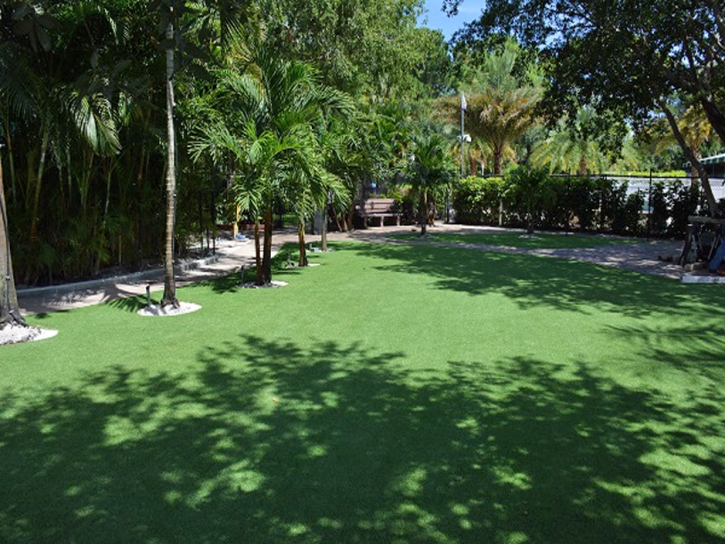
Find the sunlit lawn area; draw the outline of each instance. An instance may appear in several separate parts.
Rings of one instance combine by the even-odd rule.
[[[182,289],[180,299],[203,305],[202,311],[174,318],[141,318],[134,313],[142,302],[133,300],[33,318],[29,321],[61,331],[55,339],[0,349],[0,542],[282,543],[427,542],[513,543],[724,542],[725,532],[725,299],[719,285],[684,286],[674,281],[562,260],[429,245],[375,245],[349,242],[312,259],[323,266],[276,274],[290,286],[266,290],[238,289],[235,278]]]
[[[511,232],[457,233],[443,233],[431,234],[422,240],[437,242],[462,243],[481,245],[504,246],[520,248],[544,249],[590,248],[626,244],[641,243],[639,239],[610,236],[574,234],[570,233],[545,233],[537,232],[530,234]],[[390,238],[404,240],[421,240],[420,235],[413,233],[394,234]]]

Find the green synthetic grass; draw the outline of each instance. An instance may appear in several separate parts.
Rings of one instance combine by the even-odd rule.
[[[435,542],[505,543],[722,542],[725,537],[725,303],[721,286],[685,286],[673,281],[561,260],[434,246],[384,246],[350,243],[311,258],[323,266],[277,273],[290,286],[266,290],[241,290],[232,278],[179,290],[181,300],[202,304],[202,311],[174,318],[138,318],[139,299],[31,318],[30,322],[61,330],[55,339],[0,349],[0,542],[244,542]]]
[[[507,232],[505,233],[438,233],[432,234],[425,238],[421,238],[419,233],[410,233],[390,235],[392,239],[423,241],[472,244],[479,245],[504,246],[520,248],[537,249],[558,249],[589,248],[636,243],[641,241],[630,238],[608,237],[597,235],[559,234],[541,233],[537,232],[531,235],[521,233]]]

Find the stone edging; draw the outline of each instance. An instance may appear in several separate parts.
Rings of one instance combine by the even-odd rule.
[[[163,273],[162,267],[149,270],[120,276],[111,276],[101,279],[43,287],[18,289],[17,293],[19,297],[27,297],[31,296],[61,294],[82,290],[94,290],[121,283],[138,283],[156,277],[159,273]],[[206,258],[174,265],[174,269],[177,274],[185,271],[193,270],[219,261],[219,255],[213,255]]]

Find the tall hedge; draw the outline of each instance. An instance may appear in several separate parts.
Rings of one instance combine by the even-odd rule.
[[[503,177],[468,177],[457,184],[454,191],[453,205],[458,223],[476,225],[499,225],[500,203],[504,204],[502,225],[522,227],[530,223],[548,229],[576,229],[628,235],[680,236],[684,234],[688,222],[686,218],[696,212],[699,201],[699,187],[697,183],[689,184],[679,180],[653,183],[648,194],[640,190],[630,193],[628,185],[608,178],[592,177],[567,177],[549,176],[537,171],[516,168]]]

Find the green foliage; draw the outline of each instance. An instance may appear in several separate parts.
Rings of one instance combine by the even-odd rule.
[[[499,221],[498,213],[500,200],[504,200],[504,213],[503,224],[513,226],[528,226],[535,222],[548,229],[568,229],[575,227],[583,231],[599,231],[627,235],[683,236],[688,223],[687,217],[695,213],[699,202],[699,185],[684,184],[681,180],[653,183],[649,219],[644,216],[648,195],[643,191],[629,192],[627,183],[621,184],[613,179],[584,176],[547,176],[545,172],[518,168],[508,173],[506,178],[493,177],[485,178],[469,177],[455,185],[453,205],[458,223],[480,225],[497,225]]]
[[[271,46],[279,57],[315,63],[323,75],[324,82],[354,95],[377,103],[397,99],[435,96],[447,90],[446,79],[450,64],[447,55],[447,47],[441,33],[417,27],[417,17],[423,3],[419,0],[369,0],[363,3],[346,0],[311,0],[304,2],[293,0],[256,0]]]
[[[521,222],[525,224],[528,231],[533,232],[535,225],[540,222],[542,215],[556,203],[557,190],[550,180],[547,170],[522,167],[518,167],[509,171],[504,178],[506,183],[506,188],[504,192],[504,197],[509,207]]]
[[[478,139],[486,143],[492,154],[492,172],[499,176],[503,170],[503,159],[512,151],[514,142],[519,138],[535,123],[534,110],[540,98],[542,89],[540,78],[533,64],[529,65],[526,73],[522,75],[517,73],[515,69],[522,52],[516,40],[507,40],[499,50],[488,53],[481,61],[480,65],[463,66],[462,82],[459,86],[467,97],[467,108],[465,112],[465,129]],[[447,99],[444,104],[452,121],[460,114],[460,103],[456,97]]]
[[[314,116],[278,115],[279,123],[299,127],[289,132],[287,142],[305,140],[305,161],[297,161],[296,180],[306,179],[326,191],[306,192],[307,183],[293,183],[279,196],[289,207],[304,202],[304,214],[330,192],[336,219],[347,216],[350,201],[359,196],[364,182],[376,181],[393,186],[411,140],[404,125],[413,107],[380,122],[391,125],[377,132],[376,121],[389,115],[393,98],[414,99],[447,93],[450,59],[441,33],[416,27],[419,0],[400,0],[362,5],[341,0],[307,2],[253,0],[242,4],[228,0],[189,2],[181,0],[115,0],[107,2],[61,2],[0,2],[0,139],[13,247],[17,253],[14,263],[19,283],[43,283],[85,278],[110,265],[130,269],[160,259],[164,240],[163,216],[166,139],[164,50],[172,44],[176,58],[174,80],[177,145],[176,254],[187,250],[187,237],[213,227],[220,209],[233,218],[232,185],[250,172],[220,140],[192,160],[191,153],[202,130],[222,127],[234,135],[244,134],[251,101],[265,101],[264,93],[250,94],[245,105],[225,82],[225,74],[253,72],[251,53],[263,43],[279,66],[309,60],[321,106]],[[342,89],[351,90],[370,116],[351,115],[352,107],[345,108],[335,127],[327,125]],[[250,162],[260,163],[267,140],[260,139]],[[173,44],[160,37],[168,22],[175,23]],[[243,188],[239,199],[250,204],[261,195]],[[256,116],[257,136],[267,121]]]
[[[540,49],[546,63],[549,84],[543,103],[550,121],[557,121],[566,113],[572,118],[583,105],[592,104],[599,113],[611,113],[619,121],[624,119],[639,124],[649,121],[654,111],[662,111],[686,158],[698,172],[706,194],[709,212],[715,213],[716,204],[706,176],[697,163],[705,132],[700,131],[694,119],[679,123],[669,104],[670,98],[676,97],[688,106],[695,106],[704,123],[700,125],[718,134],[721,141],[725,141],[725,94],[721,92],[725,78],[725,51],[720,42],[725,23],[721,1],[673,2],[666,0],[613,3],[607,0],[492,0],[486,3],[479,19],[467,28],[467,39],[494,34],[514,35],[523,43]],[[456,9],[462,0],[445,0],[450,9]]]
[[[695,214],[699,201],[700,186],[695,182],[688,186],[680,181],[676,181],[670,187],[670,196],[672,223],[670,233],[676,236],[683,236],[686,232],[689,223],[688,216]]]
[[[648,230],[653,234],[663,234],[667,231],[670,212],[668,204],[668,197],[665,186],[665,183],[661,181],[653,182],[649,197],[649,205]]]
[[[506,186],[503,177],[492,177],[482,178],[473,176],[463,179],[454,185],[453,196],[453,207],[456,213],[456,222],[473,225],[498,224],[500,203]]]

